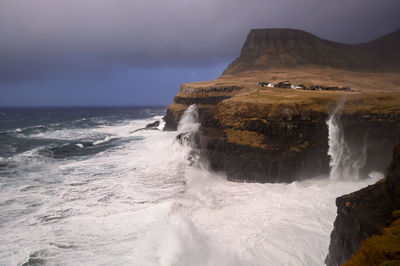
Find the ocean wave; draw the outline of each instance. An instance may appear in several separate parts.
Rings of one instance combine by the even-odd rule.
[[[102,144],[106,142],[110,142],[109,141],[118,139],[117,137],[113,136],[107,136],[103,139],[94,141],[93,144],[93,145],[97,145]]]
[[[24,128],[18,128],[14,131],[17,133],[25,135],[29,135],[42,133],[48,130],[49,129],[45,126],[41,125],[35,125],[37,126],[33,126]]]
[[[52,146],[41,149],[39,153],[45,156],[58,159],[73,157],[78,156],[82,156],[93,155],[106,150],[116,145],[112,145],[112,140],[116,140],[116,138],[110,138],[106,140],[105,139],[94,141],[85,141],[85,140],[77,142],[71,142],[67,143],[57,146]]]
[[[18,167],[18,163],[15,161],[11,159],[0,157],[0,173],[5,174],[6,171],[8,171],[16,169]]]

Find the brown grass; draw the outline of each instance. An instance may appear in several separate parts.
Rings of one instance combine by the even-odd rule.
[[[266,144],[264,142],[263,144],[264,138],[264,136],[255,132],[250,131],[246,130],[236,130],[231,128],[229,129],[225,129],[225,131],[227,138],[228,142],[235,143],[242,145],[248,145],[254,147],[265,149],[267,148]]]
[[[396,220],[388,227],[383,228],[381,234],[372,236],[364,241],[358,251],[344,266],[364,266],[387,265],[400,265],[400,219]]]

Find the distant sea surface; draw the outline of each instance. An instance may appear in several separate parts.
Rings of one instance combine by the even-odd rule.
[[[337,196],[356,190],[377,180],[373,179],[349,182],[315,179],[287,184],[252,184],[227,182],[225,176],[209,172],[205,166],[195,166],[189,158],[192,153],[190,146],[175,140],[179,132],[164,132],[162,117],[165,111],[165,107],[92,107],[88,108],[0,108],[0,265],[322,265],[328,250],[329,238],[336,212],[334,201]],[[161,121],[158,129],[136,131],[155,121]],[[181,125],[181,128],[196,130],[197,126]],[[184,119],[185,123],[194,123],[192,119]]]

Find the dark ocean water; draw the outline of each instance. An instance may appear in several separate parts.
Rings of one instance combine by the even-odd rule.
[[[76,144],[80,143],[87,148],[92,147],[94,142],[104,139],[107,135],[105,134],[95,134],[91,136],[82,135],[75,138],[58,138],[56,137],[40,138],[50,132],[60,132],[68,130],[90,129],[102,126],[112,126],[132,120],[148,119],[153,117],[162,115],[165,111],[165,107],[69,107],[61,107],[57,108],[0,108],[0,157],[6,158],[38,147],[42,147],[43,154],[60,158],[64,157],[84,155],[88,153],[94,153],[105,149],[110,146],[111,140],[107,144],[99,145],[96,148],[86,149],[84,153]]]

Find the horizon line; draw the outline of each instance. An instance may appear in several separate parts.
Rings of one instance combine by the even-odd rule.
[[[86,107],[93,108],[97,108],[101,107],[104,108],[125,107],[161,107],[165,108],[169,105],[167,104],[163,105],[159,104],[145,104],[127,105],[123,104],[125,105],[23,105],[17,106],[19,105],[0,106],[0,108],[81,108],[83,107],[88,108]]]

